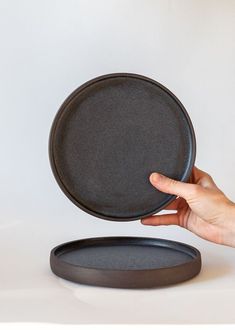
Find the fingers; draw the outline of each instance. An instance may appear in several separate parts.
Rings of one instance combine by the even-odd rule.
[[[176,199],[164,208],[166,210],[177,210],[185,206],[186,204],[185,200],[183,198],[179,197]]]
[[[145,225],[157,226],[160,225],[180,225],[180,223],[179,219],[178,214],[167,214],[165,215],[159,215],[153,216],[143,219],[141,219],[141,223]]]
[[[195,191],[199,188],[194,187],[198,185],[177,181],[172,179],[162,175],[163,174],[156,173],[152,173],[150,177],[150,181],[153,186],[159,190],[166,193],[171,194],[182,197],[183,198],[187,200],[189,198],[197,192]]]

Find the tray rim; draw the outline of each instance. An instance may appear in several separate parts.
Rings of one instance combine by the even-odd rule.
[[[131,236],[104,236],[98,237],[86,238],[65,242],[58,245],[51,250],[50,258],[52,262],[59,260],[59,263],[65,265],[88,270],[92,270],[119,272],[128,272],[151,271],[151,270],[155,271],[161,269],[167,270],[169,269],[173,269],[192,263],[199,258],[201,258],[201,254],[198,249],[188,244],[173,240],[164,239],[160,238],[149,237]],[[137,240],[143,241],[147,241],[150,243],[153,241],[157,243],[164,243],[162,244],[155,244],[155,246],[159,247],[168,248],[174,250],[176,250],[191,256],[192,260],[173,266],[167,267],[139,269],[111,269],[107,268],[85,267],[81,265],[77,265],[65,261],[60,259],[60,257],[56,254],[58,250],[64,247],[69,247],[69,245],[91,242],[97,243],[101,242],[104,243],[104,247],[109,241],[116,241],[120,240],[120,241],[124,240],[126,241],[130,240],[137,243]],[[185,252],[180,249],[174,249],[173,245],[184,247],[191,251],[194,255]],[[143,244],[129,244],[132,245],[150,246],[154,247],[154,244],[146,244],[142,243]],[[100,244],[91,244],[81,247],[81,249],[90,246],[96,246]],[[72,249],[69,251],[78,250],[80,249]],[[117,246],[120,244],[116,244],[112,246]],[[129,245],[127,241],[126,243],[125,245]],[[110,242],[109,247],[112,242]],[[172,247],[170,246],[172,243]]]
[[[153,210],[149,212],[142,215],[135,216],[129,217],[121,217],[109,216],[95,211],[90,209],[81,203],[69,190],[63,182],[57,170],[56,163],[55,163],[53,146],[57,127],[62,117],[64,112],[68,106],[78,94],[88,87],[100,81],[112,78],[118,78],[122,77],[140,79],[156,85],[171,96],[180,107],[188,125],[189,130],[191,138],[191,148],[189,157],[188,165],[185,170],[184,174],[180,181],[183,182],[187,182],[190,176],[195,162],[196,156],[196,138],[194,129],[191,120],[187,111],[179,99],[167,88],[160,83],[148,77],[139,74],[133,73],[109,73],[89,80],[74,90],[65,100],[62,104],[57,112],[52,124],[49,135],[49,142],[48,146],[49,160],[53,174],[57,183],[62,191],[70,201],[82,210],[91,215],[98,218],[104,220],[125,222],[130,221],[138,220],[152,215],[159,212],[172,202],[177,196],[173,195],[169,195],[168,199],[160,205]]]

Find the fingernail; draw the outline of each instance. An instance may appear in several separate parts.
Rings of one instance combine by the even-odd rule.
[[[155,183],[159,183],[159,182],[164,176],[160,174],[155,172],[156,173],[152,173],[150,176],[150,180],[151,182],[157,184]]]
[[[152,173],[150,177],[150,180],[155,183],[158,181],[159,175],[156,173]]]

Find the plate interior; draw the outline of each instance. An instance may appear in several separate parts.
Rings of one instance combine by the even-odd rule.
[[[189,119],[179,101],[161,86],[148,80],[134,76],[113,76],[98,80],[77,91],[62,107],[54,125],[53,133],[51,137],[51,157],[56,178],[66,195],[78,206],[87,212],[102,218],[113,220],[135,220],[156,212],[169,202],[173,197],[153,188],[149,182],[149,175],[153,172],[157,171],[178,180],[185,180],[189,176],[193,160],[194,137]]]
[[[103,246],[93,246],[67,251],[60,255],[60,259],[68,263],[78,266],[91,268],[117,270],[136,270],[155,269],[176,266],[180,264],[186,263],[192,260],[192,256],[182,251],[176,250],[169,247],[136,245],[129,245],[125,244],[116,246],[109,245]]]

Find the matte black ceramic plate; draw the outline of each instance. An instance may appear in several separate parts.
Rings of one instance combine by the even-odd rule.
[[[154,287],[175,284],[190,279],[199,273],[201,268],[201,261],[200,252],[193,247],[185,244],[173,241],[153,238],[127,237],[102,237],[100,238],[84,239],[66,243],[55,247],[51,252],[50,261],[52,271],[57,275],[65,279],[84,284],[110,287],[125,288],[141,288]]]
[[[51,165],[58,183],[68,198],[85,211],[99,218],[121,221],[139,219],[158,212],[173,200],[175,196],[165,194],[153,188],[149,182],[149,176],[152,172],[157,171],[178,180],[187,181],[190,175],[195,159],[195,138],[193,129],[189,116],[180,101],[167,89],[157,82],[145,77],[133,74],[111,74],[99,77],[86,83],[72,93],[62,105],[54,121],[51,132],[49,149]]]

